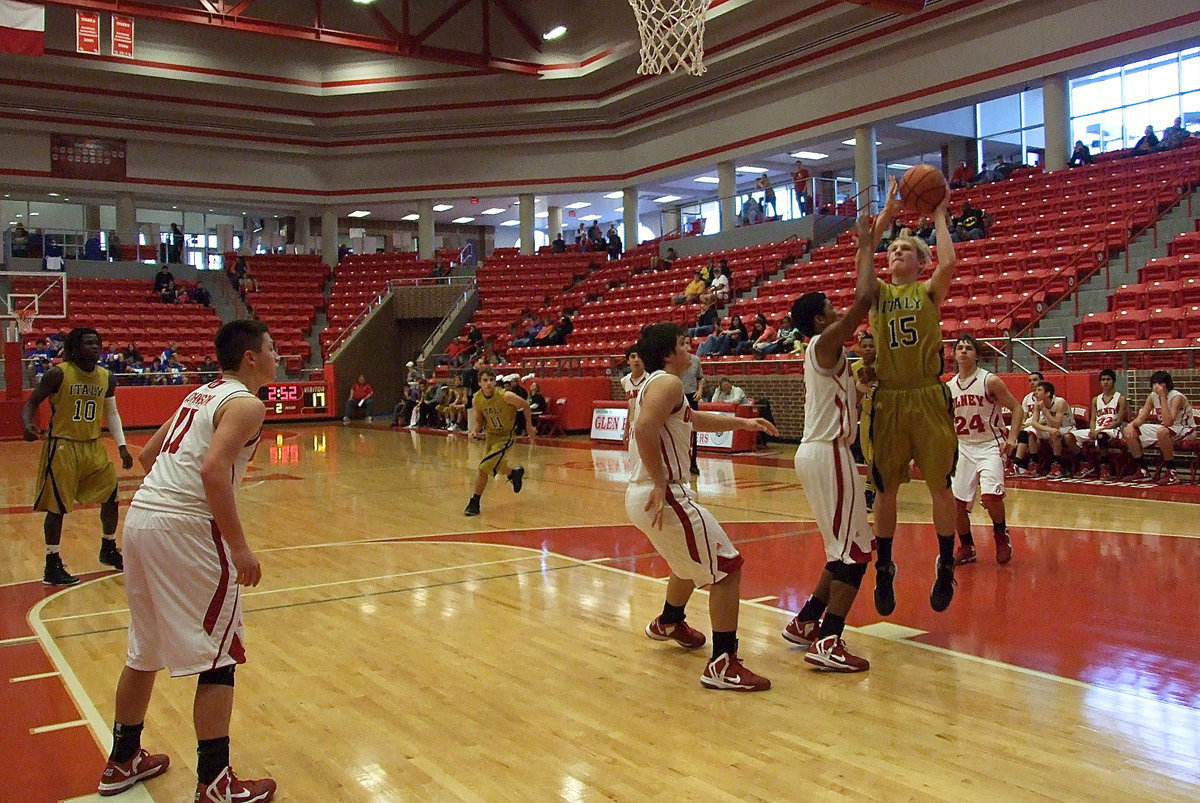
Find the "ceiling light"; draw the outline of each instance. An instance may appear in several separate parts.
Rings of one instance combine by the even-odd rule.
[[[369,211],[361,210],[357,210],[348,214],[347,217],[354,218],[363,218],[368,216],[372,213]]]
[[[59,197],[59,193],[54,192],[50,192],[49,191],[48,196],[53,197]]]
[[[571,209],[578,209],[585,208],[592,205],[588,202],[576,202],[566,206],[566,208]]]
[[[623,213],[623,207],[618,207],[613,210],[614,213]]]
[[[907,170],[913,167],[913,165],[898,163],[891,163],[886,165],[888,169],[903,170]]]
[[[768,169],[754,166],[740,166],[736,168],[736,172],[743,173],[754,173],[759,174],[768,172]]]
[[[508,220],[500,223],[499,225],[502,226],[509,227],[521,225],[519,220]]]
[[[820,160],[828,158],[828,154],[810,151],[798,151],[791,154],[792,157],[797,159]]]
[[[67,198],[62,199],[65,201],[69,201],[71,199]]]
[[[372,4],[376,0],[352,0],[355,4],[366,5]]]
[[[456,218],[451,221],[453,223],[460,224],[464,224],[473,222],[476,218],[467,216],[466,216]]]
[[[560,38],[567,32],[567,27],[560,25],[558,25],[547,31],[542,35],[544,40],[551,41]]]
[[[653,203],[667,203],[675,201],[681,200],[681,196],[671,195],[665,195],[658,198],[653,199]]]
[[[420,219],[420,215],[416,213],[410,213],[403,216],[400,220],[407,221],[416,221]]]
[[[178,208],[177,206],[173,205],[172,208],[173,210],[177,210]]]
[[[717,177],[709,176],[701,176],[693,179],[694,182],[708,184],[719,184],[721,180]]]
[[[590,215],[582,216],[578,220],[585,221],[601,220],[601,215],[595,214]]]
[[[493,215],[503,213],[506,209],[493,207],[485,210],[483,210],[481,214],[488,215]]]
[[[842,144],[845,145],[852,146],[856,144],[856,140],[852,138],[848,140],[842,141]],[[881,146],[883,143],[880,141],[876,141],[874,144],[877,146]]]
[[[535,218],[548,218],[550,213],[546,212],[537,212],[539,213],[535,213]]]
[[[607,199],[618,199],[623,197],[623,191],[615,191],[604,195],[603,197]]]
[[[440,212],[447,211],[454,208],[453,205],[445,204],[437,204],[432,207],[433,211]]]
[[[33,212],[29,212],[30,216],[39,216],[40,214],[40,212],[35,212],[37,211]]]

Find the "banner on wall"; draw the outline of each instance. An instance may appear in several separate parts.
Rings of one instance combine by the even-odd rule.
[[[117,57],[134,58],[134,21],[133,17],[112,14],[111,49],[112,55]]]
[[[0,53],[5,53],[28,56],[40,56],[44,54],[44,10],[42,6],[8,0],[0,0]]]
[[[92,55],[100,55],[100,16],[97,12],[76,11],[76,46],[77,52]]]
[[[126,140],[51,134],[51,176],[73,179],[113,181],[123,181],[126,177]]]

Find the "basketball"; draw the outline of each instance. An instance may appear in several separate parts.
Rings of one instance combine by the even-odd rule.
[[[921,214],[932,214],[945,197],[947,189],[947,182],[941,171],[932,165],[926,164],[918,164],[905,172],[899,183],[899,193],[903,207],[907,210]]]

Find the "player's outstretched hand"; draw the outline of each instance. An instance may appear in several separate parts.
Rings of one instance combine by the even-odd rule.
[[[23,436],[26,441],[37,441],[41,435],[41,430],[36,425],[32,423],[24,427]]]
[[[118,449],[121,459],[123,469],[128,470],[132,468],[133,464],[133,458],[126,445],[118,446]]]
[[[949,223],[950,219],[949,206],[950,208],[951,192],[948,186],[944,197],[935,210],[934,215],[934,220],[943,219]]]
[[[662,529],[663,509],[665,502],[666,490],[665,486],[656,484],[643,510],[651,513],[651,525],[657,529]]]
[[[233,551],[231,556],[236,572],[236,584],[251,587],[258,585],[262,576],[262,570],[258,560],[252,551],[248,549],[242,551]]]
[[[874,217],[864,212],[856,220],[856,233],[859,245],[864,246],[869,245],[874,223]]]
[[[779,432],[774,424],[762,418],[755,418],[751,419],[739,419],[745,423],[744,428],[751,430],[763,432],[773,436],[778,436]]]
[[[1006,458],[1010,456],[1014,450],[1013,444],[1012,444],[1007,440],[1002,440],[999,446],[999,449],[1002,457]]]
[[[899,200],[899,185],[895,175],[889,178],[889,186],[884,207],[879,214],[889,223],[895,218],[900,215],[902,211],[902,207]]]

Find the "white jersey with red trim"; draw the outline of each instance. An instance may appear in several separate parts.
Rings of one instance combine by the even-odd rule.
[[[686,483],[690,478],[690,441],[692,432],[691,409],[681,391],[677,405],[673,409],[658,437],[660,454],[666,466],[668,483]],[[654,481],[640,457],[636,436],[631,434],[629,447],[630,481],[634,483],[649,483]],[[650,383],[662,376],[670,376],[667,372],[659,370],[648,375],[640,387],[638,399],[644,394]],[[636,429],[641,404],[632,404],[630,412],[631,433]]]
[[[818,333],[808,343],[805,358],[805,383],[804,426],[802,442],[827,441],[841,441],[848,444],[854,441],[857,431],[857,391],[854,377],[847,362],[844,348],[840,350],[838,358],[832,369],[825,369],[818,365],[814,348],[822,335]]]
[[[1114,391],[1113,396],[1109,401],[1105,401],[1103,394],[1097,395],[1094,400],[1095,418],[1095,426],[1097,431],[1113,429],[1125,423],[1118,418],[1119,407],[1123,397],[1119,391]]]
[[[626,396],[627,401],[631,402],[635,399],[644,385],[649,375],[644,373],[636,380],[633,379],[631,374],[626,375],[621,378],[621,384]]]
[[[200,471],[213,440],[216,413],[228,399],[239,396],[255,397],[240,380],[221,378],[190,392],[172,418],[165,438],[151,470],[131,502],[133,507],[175,514],[202,517],[208,519],[212,517]],[[231,485],[237,488],[256,449],[259,439],[257,435],[242,447],[234,462]]]
[[[1179,390],[1171,389],[1167,395],[1167,404],[1171,405],[1176,398],[1184,398],[1184,404],[1170,428],[1177,433],[1187,432],[1195,428],[1194,412],[1190,403]],[[1154,414],[1158,421],[1162,422],[1162,412],[1160,399],[1158,393],[1151,393],[1150,398],[1154,408]]]
[[[1024,419],[1027,423],[1026,429],[1033,429],[1028,426],[1028,422],[1032,421],[1034,417],[1034,412],[1037,406],[1037,402],[1032,391],[1026,394],[1021,403],[1025,413]]]
[[[965,443],[1000,442],[1005,436],[1001,407],[987,385],[992,373],[978,367],[971,376],[964,378],[957,374],[947,383],[951,393],[953,403],[955,430],[960,442]]]

